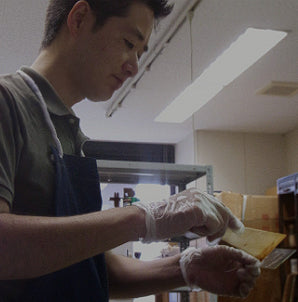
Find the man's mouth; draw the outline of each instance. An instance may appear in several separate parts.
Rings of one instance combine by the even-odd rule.
[[[124,80],[123,80],[120,78],[114,75],[114,77],[116,80],[116,90],[122,87]]]

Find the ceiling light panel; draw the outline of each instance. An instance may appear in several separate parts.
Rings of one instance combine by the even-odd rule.
[[[262,57],[282,40],[286,37],[287,33],[283,31],[278,31],[249,28],[234,42],[189,86],[169,105],[165,109],[155,120],[157,122],[182,123],[193,114],[219,93],[224,87],[228,85]]]

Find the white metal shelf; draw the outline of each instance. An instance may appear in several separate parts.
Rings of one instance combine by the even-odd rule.
[[[144,162],[97,160],[97,165],[100,178],[100,181],[106,183],[119,183],[132,184],[145,183],[160,184],[174,186],[178,186],[182,191],[187,184],[200,178],[206,175],[206,180],[207,192],[211,194],[213,193],[213,173],[212,166],[208,165],[204,166],[198,165],[186,165],[166,163]]]

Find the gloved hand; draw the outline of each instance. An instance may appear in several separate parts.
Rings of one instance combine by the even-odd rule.
[[[224,295],[242,297],[246,297],[254,285],[256,279],[260,274],[260,262],[255,258],[240,250],[230,247],[218,245],[202,249],[188,248],[181,254],[180,263],[181,272],[187,285],[193,289],[199,288],[218,295]]]
[[[244,228],[243,224],[239,221],[226,206],[210,194],[203,193],[196,189],[192,188],[171,196],[168,200],[164,200],[159,202],[153,202],[149,203],[141,202],[134,203],[134,205],[144,210],[146,214],[146,233],[145,238],[141,238],[143,242],[149,242],[156,241],[182,235],[189,231],[197,234],[202,237],[206,236],[209,241],[222,237],[228,226],[231,230],[241,232]]]

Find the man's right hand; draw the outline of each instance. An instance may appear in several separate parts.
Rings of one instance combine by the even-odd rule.
[[[146,236],[142,238],[143,242],[150,242],[157,241],[181,235],[189,231],[193,232],[202,237],[207,236],[208,240],[212,241],[223,236],[228,226],[231,230],[241,232],[244,228],[243,224],[237,219],[227,207],[213,196],[199,191],[193,188],[172,196],[167,200],[156,202],[147,203],[143,202],[138,202],[133,204],[146,212]]]
[[[187,285],[193,289],[198,288],[208,291],[214,294],[241,297],[246,297],[255,284],[256,279],[260,274],[260,262],[255,258],[240,250],[230,247],[220,245],[201,249],[189,248],[182,253],[180,260],[180,266],[182,274]]]

